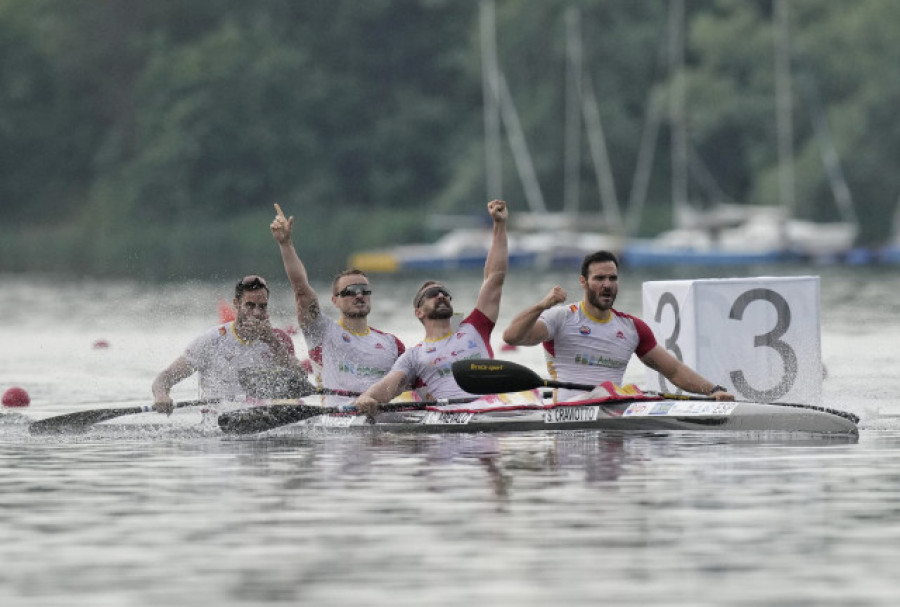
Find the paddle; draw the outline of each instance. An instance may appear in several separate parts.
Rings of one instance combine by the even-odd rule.
[[[514,362],[490,359],[467,359],[454,361],[451,368],[454,378],[461,389],[474,394],[493,394],[511,392],[517,392],[537,388],[561,388],[591,391],[597,386],[592,385],[557,381],[542,378],[529,368]]]
[[[559,381],[541,378],[537,373],[525,366],[509,361],[486,359],[456,360],[452,365],[452,372],[457,383],[461,389],[474,394],[491,394],[505,392],[514,392],[537,388],[560,388],[589,391],[595,389],[595,385]],[[812,409],[829,413],[848,419],[856,425],[859,421],[859,417],[849,412],[807,404],[774,402],[770,405]],[[715,397],[707,395],[677,394],[654,392],[643,393],[671,400],[685,400],[716,401]],[[733,402],[751,403],[756,402],[738,400]]]
[[[301,404],[277,404],[238,410],[221,414],[218,418],[218,426],[225,434],[254,434],[301,421],[312,417],[337,413],[359,414],[359,410],[352,406],[325,407]],[[441,405],[471,402],[478,399],[470,397],[429,401],[385,403],[379,405],[379,411],[413,411]]]
[[[57,433],[74,433],[85,432],[91,425],[121,416],[151,411],[155,411],[153,404],[132,407],[111,409],[99,409],[89,410],[54,416],[33,422],[29,426],[29,432],[33,435]],[[175,404],[175,408],[196,406],[217,403],[220,399],[200,399],[202,400],[187,401]]]

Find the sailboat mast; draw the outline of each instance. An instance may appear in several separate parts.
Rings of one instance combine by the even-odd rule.
[[[687,162],[687,131],[685,105],[684,59],[684,0],[671,0],[669,17],[669,54],[671,79],[670,116],[672,140],[671,144],[673,223],[676,227],[683,225],[687,218],[688,209]]]
[[[781,221],[781,241],[783,246],[787,246],[787,221],[795,212],[795,189],[793,163],[793,132],[792,117],[793,111],[791,85],[790,47],[787,0],[775,0],[774,11],[776,28],[774,40],[776,113],[778,153],[780,204],[785,216]]]
[[[487,199],[502,198],[501,132],[499,96],[499,72],[497,56],[496,37],[495,10],[493,0],[480,0],[480,28],[485,134],[485,162]]]
[[[581,135],[581,119],[582,81],[583,67],[579,9],[573,6],[567,8],[565,12],[566,38],[566,52],[567,66],[565,154],[564,207],[567,215],[574,216],[578,214],[580,193]]]

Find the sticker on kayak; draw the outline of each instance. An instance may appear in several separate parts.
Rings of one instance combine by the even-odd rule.
[[[422,419],[422,424],[456,424],[454,425],[466,424],[471,420],[474,414],[470,412],[458,412],[448,411],[444,412],[434,411],[428,411]]]
[[[339,416],[327,415],[319,417],[319,425],[326,427],[334,427],[343,428],[351,426],[355,420],[355,416]]]
[[[703,402],[673,402],[645,402],[633,403],[624,411],[623,416],[691,416],[730,415],[736,407],[736,403],[707,401]]]
[[[600,406],[563,406],[547,410],[544,414],[544,419],[545,423],[568,423],[575,422],[594,421],[598,418]]]

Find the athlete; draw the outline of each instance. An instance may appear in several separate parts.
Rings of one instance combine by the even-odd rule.
[[[331,302],[340,313],[337,322],[322,313],[317,294],[310,285],[305,267],[297,254],[292,242],[293,217],[286,218],[279,205],[275,204],[276,216],[270,226],[273,236],[279,245],[286,273],[294,291],[298,321],[306,341],[317,384],[321,388],[337,391],[349,391],[357,395],[385,376],[399,356],[405,351],[405,346],[397,337],[369,326],[367,320],[371,307],[372,288],[366,275],[357,269],[348,269],[338,274],[333,280]],[[330,406],[349,401],[348,397],[328,396],[323,397]]]
[[[417,291],[413,299],[414,313],[425,329],[425,339],[402,355],[387,375],[364,392],[355,402],[362,411],[372,415],[377,409],[377,404],[389,401],[408,387],[412,387],[426,399],[463,397],[470,395],[460,389],[452,375],[451,366],[455,360],[471,358],[493,358],[490,337],[498,317],[502,290],[508,266],[508,247],[506,226],[508,213],[505,201],[493,200],[486,205],[494,224],[492,242],[485,262],[484,279],[479,291],[474,309],[454,331],[452,323],[453,312],[451,292],[441,281],[426,281]]]
[[[174,405],[169,394],[172,386],[198,371],[202,398],[233,398],[245,393],[239,382],[239,369],[287,368],[299,372],[302,366],[294,355],[294,347],[290,336],[270,324],[268,310],[269,289],[265,280],[258,275],[248,275],[236,283],[233,303],[236,309],[235,320],[215,327],[202,334],[189,344],[185,352],[158,375],[152,385],[156,411],[170,414]]]
[[[722,387],[704,378],[658,345],[649,326],[638,318],[613,309],[618,289],[618,261],[615,255],[607,251],[599,251],[584,257],[579,280],[584,292],[584,299],[577,304],[561,305],[566,301],[567,293],[561,286],[554,286],[543,299],[516,315],[502,335],[510,345],[535,345],[543,343],[549,373],[555,380],[596,385],[606,381],[621,384],[630,356],[635,353],[645,365],[659,372],[677,387],[689,392],[713,395],[718,400],[734,400],[733,396]],[[557,401],[577,400],[584,392],[559,388],[554,396]]]

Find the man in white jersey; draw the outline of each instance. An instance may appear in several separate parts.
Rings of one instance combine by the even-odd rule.
[[[170,394],[171,387],[198,371],[202,398],[232,398],[245,393],[239,382],[239,370],[247,368],[270,368],[283,367],[299,371],[302,367],[294,355],[293,342],[287,334],[271,326],[268,314],[269,289],[261,276],[251,275],[245,277],[237,283],[233,302],[236,309],[235,321],[216,326],[202,334],[189,344],[185,352],[158,375],[152,385],[156,411],[172,413],[173,403]]]
[[[306,269],[297,254],[292,242],[293,217],[286,218],[279,205],[275,204],[276,216],[270,227],[274,238],[278,242],[286,272],[294,291],[298,321],[305,338],[318,386],[323,389],[360,393],[385,375],[405,349],[404,344],[394,335],[374,329],[366,323],[371,309],[371,287],[367,277],[360,270],[350,269],[342,272],[333,280],[331,302],[341,314],[337,322],[322,313],[317,294],[309,283]],[[330,406],[349,401],[349,397],[329,396],[325,399]]]
[[[579,280],[584,292],[584,299],[578,304],[563,305],[567,296],[566,291],[557,285],[539,302],[518,314],[504,331],[503,338],[510,345],[535,345],[543,343],[549,373],[555,380],[579,383],[598,384],[609,381],[621,386],[626,367],[632,354],[636,354],[644,364],[659,372],[677,387],[689,392],[714,395],[717,400],[734,400],[733,396],[720,386],[710,382],[658,345],[649,326],[639,318],[618,311],[613,308],[618,289],[618,261],[615,255],[607,251],[599,251],[584,257]],[[572,401],[584,396],[585,392],[559,388],[555,396],[557,401]]]
[[[452,326],[453,311],[450,292],[441,282],[427,281],[418,290],[413,300],[415,314],[425,328],[425,339],[402,355],[387,375],[364,392],[355,402],[361,410],[371,414],[377,410],[377,403],[387,402],[399,394],[405,387],[410,386],[422,393],[426,399],[463,397],[470,395],[460,389],[452,375],[451,366],[455,360],[474,358],[493,358],[490,336],[498,317],[502,290],[508,266],[508,247],[506,225],[508,213],[505,201],[493,200],[486,205],[494,224],[492,242],[485,262],[484,277],[476,302],[475,309],[464,319],[455,331]]]

